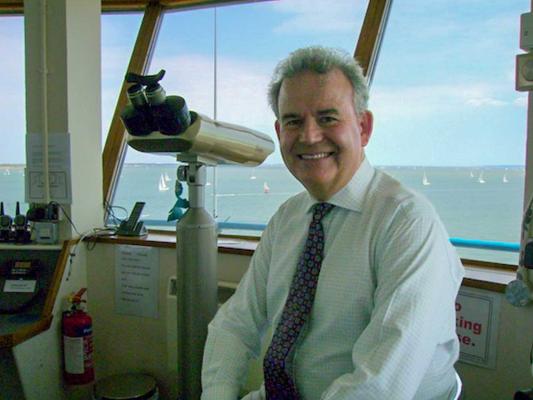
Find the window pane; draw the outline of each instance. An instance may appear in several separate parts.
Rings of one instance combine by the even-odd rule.
[[[124,79],[134,46],[135,42],[143,16],[141,13],[115,14],[103,14],[101,18],[102,64],[102,143],[105,144],[118,98]],[[115,209],[114,214],[121,219],[127,218],[129,212],[133,207],[135,201],[135,197],[130,197],[117,201],[116,195],[114,204],[125,209]],[[123,168],[119,180],[119,185],[121,180],[130,175],[129,168]]]
[[[285,0],[273,2],[269,1],[220,7],[216,9],[217,27],[217,116],[218,120],[243,125],[270,135],[276,143],[274,128],[274,116],[267,103],[266,93],[271,74],[278,61],[297,48],[314,44],[341,48],[353,54],[368,1],[347,0],[331,2],[319,0]],[[215,87],[214,82],[214,8],[171,13],[165,16],[150,72],[154,73],[161,69],[168,71],[161,83],[168,94],[181,95],[187,100],[188,108],[214,118]],[[302,190],[301,186],[284,168],[278,148],[263,165],[256,168],[229,166],[217,166],[216,197],[218,221],[257,223],[265,224],[282,202],[292,195]],[[166,172],[173,178],[168,169],[175,169],[175,162],[169,157],[141,154],[129,148],[126,163],[143,163],[144,167],[131,167],[132,173],[122,175],[117,194],[115,204],[129,205],[135,200],[151,199],[146,208],[150,218],[165,218],[175,199],[172,189],[159,191],[158,183],[162,174]],[[207,208],[211,211],[215,202],[212,196],[215,181],[207,189]],[[144,186],[137,183],[143,179],[136,172],[149,175]],[[174,163],[165,166],[159,163]]]
[[[199,9],[189,11],[173,12],[165,14],[149,72],[153,75],[163,69],[167,72],[160,83],[168,95],[179,95],[185,98],[190,109],[213,118],[213,64],[213,11],[208,9]],[[123,169],[113,203],[131,210],[135,201],[145,201],[146,205],[143,211],[143,219],[166,221],[169,211],[176,201],[174,189],[177,166],[176,157],[139,152],[128,146]],[[207,205],[208,209],[212,209],[212,195],[211,200]],[[185,184],[183,197],[188,198]],[[212,193],[212,184],[207,189]]]
[[[511,242],[519,242],[524,180],[526,105],[526,96],[514,91],[514,61],[518,48],[519,15],[529,9],[529,1],[467,2],[457,0],[433,1],[412,0],[393,3],[372,87],[370,105],[375,117],[375,128],[367,153],[370,160],[430,199],[441,216],[451,237]],[[461,257],[515,263],[518,259],[515,253],[460,249]]]
[[[0,52],[3,56],[0,65],[0,75],[2,79],[2,94],[0,98],[0,119],[1,123],[0,138],[3,144],[0,148],[0,190],[5,213],[14,217],[17,200],[21,203],[21,212],[25,212],[28,208],[24,201],[25,196],[24,189],[25,143],[26,128],[25,117],[25,96],[24,19],[20,16],[11,16],[9,17],[2,17],[0,25]]]
[[[218,49],[219,53],[218,72],[218,117],[222,120],[244,125],[272,136],[276,145],[276,150],[262,166],[254,169],[244,168],[239,174],[235,167],[219,168],[219,180],[217,195],[219,220],[233,222],[266,223],[282,202],[304,189],[301,185],[287,170],[283,164],[274,129],[275,118],[267,102],[267,87],[273,70],[278,62],[296,48],[312,45],[319,45],[337,47],[353,54],[367,5],[367,1],[281,1],[251,4],[235,7],[226,7],[218,9]]]
[[[101,19],[102,63],[102,143],[105,143],[122,84],[125,76],[131,55],[143,15],[140,13],[122,14],[102,14]]]

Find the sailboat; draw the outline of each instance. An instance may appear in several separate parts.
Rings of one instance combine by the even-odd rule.
[[[158,188],[160,192],[164,191],[168,191],[169,189],[168,185],[163,174],[161,174],[158,186]]]
[[[255,169],[253,169],[251,174],[250,176],[250,180],[255,180],[256,178],[255,173]]]
[[[473,171],[470,171],[470,178],[474,178],[474,174]]]
[[[508,183],[508,179],[506,175],[507,174],[504,174],[502,180],[503,183]]]
[[[164,179],[166,182],[170,182],[171,180],[171,179],[167,173],[165,171],[164,175]]]
[[[424,172],[422,182],[423,185],[426,186],[430,185],[430,183],[428,179],[425,170]]]
[[[263,189],[264,193],[269,193],[270,189],[267,183],[268,182],[264,182]]]
[[[486,182],[485,181],[483,177],[483,171],[481,171],[479,176],[478,178],[478,182],[482,184]]]

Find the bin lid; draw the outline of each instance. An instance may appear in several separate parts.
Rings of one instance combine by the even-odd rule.
[[[140,400],[149,399],[157,393],[157,388],[155,379],[149,375],[140,373],[128,373],[126,374],[113,375],[97,381],[94,387],[94,398],[98,400]]]

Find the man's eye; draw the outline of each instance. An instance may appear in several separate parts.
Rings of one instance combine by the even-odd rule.
[[[298,121],[300,120],[289,120],[285,122],[285,126],[290,127],[294,127],[298,126],[300,122]]]
[[[329,116],[322,116],[319,118],[319,122],[322,124],[330,124],[336,122],[337,119],[335,117]]]

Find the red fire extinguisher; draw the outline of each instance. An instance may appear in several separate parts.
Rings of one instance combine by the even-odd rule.
[[[81,304],[86,301],[81,299],[87,288],[83,288],[69,297],[70,310],[63,313],[62,322],[63,347],[64,351],[64,377],[67,384],[86,384],[94,381],[93,349],[92,332],[92,318],[82,309]]]

